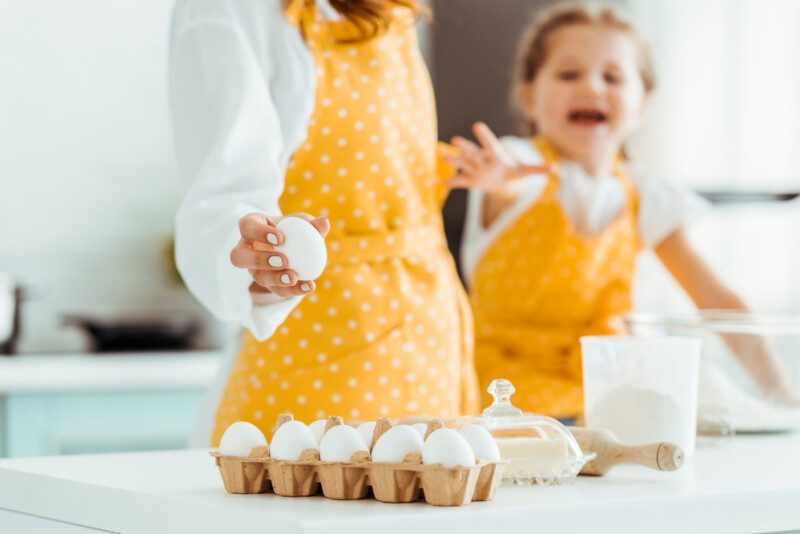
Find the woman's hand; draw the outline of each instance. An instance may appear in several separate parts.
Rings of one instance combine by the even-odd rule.
[[[283,244],[283,235],[277,230],[276,225],[283,217],[273,217],[259,213],[252,213],[239,219],[240,241],[232,250],[230,256],[231,263],[238,268],[248,269],[254,282],[250,289],[252,293],[272,293],[282,297],[305,295],[316,289],[314,281],[298,280],[296,273],[288,268],[288,259],[274,248]],[[303,218],[311,223],[324,238],[330,229],[330,224],[327,218],[316,218],[304,213],[295,213],[290,216]]]
[[[448,181],[447,185],[453,188],[474,188],[486,191],[493,191],[501,188],[511,180],[532,174],[553,172],[551,165],[524,165],[519,162],[506,151],[497,138],[487,125],[481,122],[473,124],[473,132],[481,145],[478,145],[460,136],[455,137],[450,141],[458,150],[458,154],[445,156],[446,161],[457,169],[456,177]]]

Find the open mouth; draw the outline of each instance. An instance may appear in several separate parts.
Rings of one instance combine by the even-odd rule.
[[[600,110],[586,108],[588,109],[578,109],[571,111],[568,115],[569,122],[575,124],[583,126],[595,126],[606,123],[608,119],[608,115],[604,112]]]

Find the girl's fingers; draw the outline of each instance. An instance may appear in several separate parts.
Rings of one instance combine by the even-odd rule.
[[[482,148],[468,140],[462,138],[454,139],[459,149],[459,156],[469,162],[469,165],[475,168],[480,168],[481,166],[491,162],[495,156],[488,150]]]
[[[521,168],[526,174],[549,174],[557,171],[557,166],[550,164],[542,164],[538,165],[522,165]]]
[[[283,237],[275,227],[275,219],[264,214],[258,213],[252,213],[243,217],[239,221],[239,230],[242,237],[249,241],[260,242],[266,245],[280,245],[283,241]]]
[[[480,147],[474,143],[460,136],[456,136],[451,139],[452,144],[458,148],[462,156],[473,157],[480,157],[481,153]]]
[[[273,270],[284,269],[288,264],[286,257],[282,254],[277,252],[260,252],[242,244],[232,250],[230,257],[231,262],[235,267],[250,269]]]
[[[543,174],[547,175],[549,174],[558,173],[558,166],[553,164],[546,164],[532,165],[520,165],[515,168],[513,172],[513,178],[520,178],[537,174]]]
[[[465,158],[458,156],[446,156],[444,159],[451,165],[460,173],[471,173],[474,169],[474,162]]]
[[[461,178],[456,178],[446,181],[445,184],[449,189],[468,189],[473,187],[473,181]]]
[[[287,269],[277,270],[270,270],[250,269],[249,271],[254,281],[259,285],[275,292],[275,289],[293,286],[297,281],[297,276],[295,272]]]
[[[505,151],[497,137],[485,123],[478,122],[473,125],[473,132],[483,148],[487,150],[491,154],[498,159],[503,160],[505,155]]]

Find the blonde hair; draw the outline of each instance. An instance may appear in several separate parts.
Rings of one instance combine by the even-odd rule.
[[[388,28],[393,19],[392,10],[396,7],[408,8],[415,18],[428,11],[420,6],[419,0],[329,0],[332,7],[343,17],[357,28],[359,34],[357,38],[347,41],[359,41],[368,40],[381,34]],[[284,0],[284,6],[288,5],[291,0]],[[314,0],[304,0],[313,3]]]
[[[515,66],[512,100],[518,108],[521,108],[520,96],[522,87],[533,82],[547,58],[550,37],[559,29],[573,25],[592,25],[601,26],[626,33],[633,39],[639,50],[639,74],[646,94],[650,94],[655,88],[655,77],[650,50],[648,45],[633,24],[615,7],[605,4],[590,4],[578,2],[567,2],[558,4],[541,12],[524,34],[517,51]],[[531,134],[536,134],[536,125],[529,121],[527,126]]]

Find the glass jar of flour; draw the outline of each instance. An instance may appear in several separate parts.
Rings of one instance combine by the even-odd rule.
[[[644,337],[628,336],[588,336],[581,338],[584,394],[584,419],[587,427],[608,429],[621,441],[634,445],[652,442],[671,442],[680,445],[689,459],[694,453],[696,437],[698,380],[701,343],[699,338],[684,336]]]

